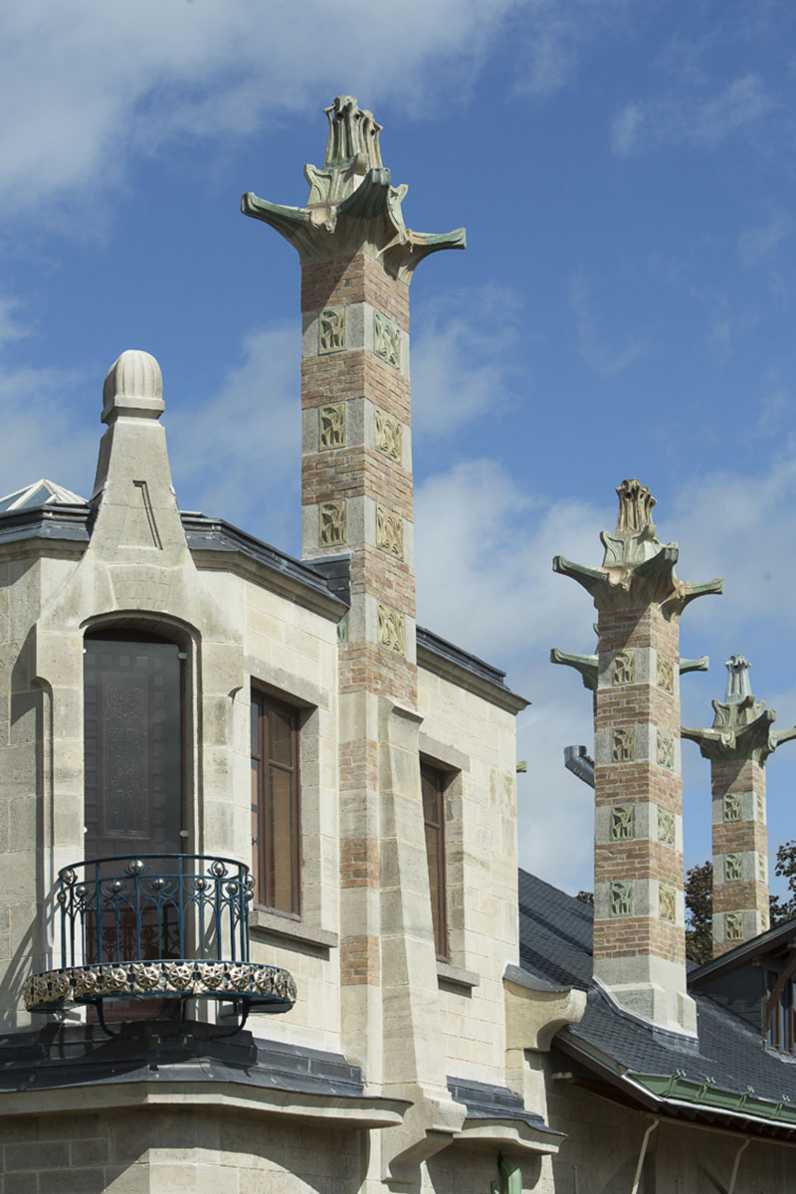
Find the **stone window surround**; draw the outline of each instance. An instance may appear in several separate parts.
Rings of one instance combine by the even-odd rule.
[[[56,816],[55,799],[55,776],[64,763],[59,757],[65,727],[71,725],[74,744],[84,738],[84,637],[127,632],[146,636],[151,633],[178,645],[183,666],[182,747],[181,836],[195,843],[200,819],[199,803],[196,796],[197,756],[194,747],[195,726],[200,724],[201,698],[196,681],[200,638],[194,627],[179,617],[158,611],[122,609],[90,615],[81,621],[78,636],[63,634],[70,647],[57,658],[59,674],[62,670],[72,681],[65,684],[62,677],[37,681],[43,696],[41,751],[45,811],[42,836],[43,875],[48,890],[55,884],[59,867],[85,858],[84,813],[84,757],[81,749],[68,811],[62,798]],[[56,970],[60,965],[60,943],[48,928],[41,947],[47,964]],[[87,1009],[79,1006],[64,1013],[68,1022],[86,1022]],[[72,834],[64,833],[62,826],[75,827]]]
[[[324,906],[319,881],[322,867],[318,857],[324,836],[319,827],[321,793],[319,750],[321,712],[328,713],[328,695],[314,684],[248,655],[245,664],[249,686],[299,710],[299,832],[301,844],[300,885],[300,915],[272,910],[255,904],[250,909],[250,932],[255,939],[272,940],[281,947],[327,955],[329,950],[339,946],[339,934],[332,926],[332,910]],[[307,863],[307,857],[317,860],[312,864]]]
[[[464,853],[459,835],[450,829],[463,823],[463,776],[471,769],[468,757],[457,749],[429,736],[421,731],[419,735],[420,762],[445,773],[448,777],[445,792],[446,816],[446,874],[448,946],[448,961],[437,960],[438,985],[468,997],[473,989],[481,984],[478,974],[466,967],[466,910],[464,897]]]

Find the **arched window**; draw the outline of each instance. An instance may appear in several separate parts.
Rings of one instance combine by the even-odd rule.
[[[177,644],[152,634],[143,634],[123,629],[93,633],[84,639],[85,851],[86,858],[152,853],[179,853],[181,846],[183,776],[182,771],[182,652]]]

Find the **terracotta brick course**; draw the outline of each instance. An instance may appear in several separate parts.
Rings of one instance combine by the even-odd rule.
[[[302,409],[310,409],[330,403],[338,403],[363,396],[411,427],[410,380],[386,362],[365,349],[359,349],[303,359],[301,366],[301,393]]]
[[[388,696],[408,708],[415,708],[417,701],[417,667],[386,649],[367,642],[341,644],[340,657],[340,692],[344,693],[364,690],[375,694]]]
[[[683,929],[679,926],[651,917],[628,917],[594,921],[594,946],[595,956],[607,958],[630,957],[646,954],[653,954],[665,960],[681,963],[685,961],[685,941]]]
[[[325,306],[342,306],[350,303],[367,302],[380,311],[405,331],[409,331],[409,284],[390,276],[381,264],[364,253],[315,264],[305,264],[302,269],[301,312],[313,312]]]
[[[722,882],[714,883],[713,894],[713,913],[736,911],[753,910],[768,911],[768,885],[755,880],[742,880],[733,882]]]
[[[713,796],[720,796],[731,793],[753,792],[765,795],[766,787],[765,768],[756,760],[745,760],[711,761],[711,787]]]
[[[341,859],[340,866],[342,887],[378,887],[380,878],[380,852],[378,839],[364,837],[343,839],[341,843]]]
[[[653,879],[679,889],[683,884],[683,859],[681,854],[654,839],[645,838],[620,841],[595,845],[595,882],[634,878]]]
[[[713,851],[714,855],[721,853],[754,850],[765,855],[767,851],[767,831],[764,823],[753,821],[715,823],[713,827]]]
[[[341,982],[343,986],[357,985],[380,985],[380,944],[378,936],[358,935],[341,938],[340,945]]]
[[[302,505],[313,505],[321,502],[364,495],[386,504],[409,521],[413,521],[413,490],[411,474],[376,450],[360,445],[305,455],[302,459]]]

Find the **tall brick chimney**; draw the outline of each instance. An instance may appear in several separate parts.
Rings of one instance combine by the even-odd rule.
[[[676,579],[677,544],[661,545],[650,515],[656,499],[636,479],[623,481],[617,492],[620,502],[616,534],[601,533],[605,554],[601,568],[589,568],[556,556],[553,569],[578,581],[592,597],[598,612],[597,686],[594,693],[595,723],[595,876],[594,973],[621,1006],[657,1025],[691,1034],[696,1030],[694,1005],[686,990],[680,749],[679,654],[679,620],[685,606],[699,595],[722,592],[721,580],[695,586]]]
[[[465,229],[437,236],[406,229],[401,209],[408,187],[393,187],[379,150],[380,125],[345,94],[326,109],[329,129],[324,168],[304,167],[311,194],[304,208],[280,206],[245,193],[241,211],[272,226],[298,250],[302,268],[303,557],[348,556],[350,571],[350,613],[340,649],[340,887],[342,1030],[345,1053],[363,1067],[367,1081],[437,1107],[435,1135],[411,1146],[431,1153],[448,1141],[462,1109],[450,1101],[440,1040],[429,1039],[428,1018],[439,1000],[420,785],[416,680],[415,587],[413,557],[413,496],[409,362],[409,285],[415,267],[433,251],[465,247]],[[400,1130],[391,1135],[396,1152],[409,1147]]]
[[[712,729],[681,729],[682,736],[697,743],[703,756],[711,761],[713,869],[713,952],[715,957],[769,929],[769,894],[766,807],[766,761],[780,743],[796,738],[796,728],[778,732],[771,729],[777,714],[752,696],[748,673],[751,666],[744,656],[734,655],[727,661],[728,677],[724,702],[713,700],[714,720]]]

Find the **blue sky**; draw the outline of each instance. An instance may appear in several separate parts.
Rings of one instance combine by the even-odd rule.
[[[0,397],[6,429],[0,449],[3,494],[44,475],[88,496],[94,475],[103,374],[123,348],[146,348],[162,362],[172,465],[181,507],[220,515],[290,552],[299,550],[298,264],[294,249],[237,211],[243,190],[286,204],[306,201],[302,164],[324,158],[324,106],[339,92],[355,93],[385,127],[381,150],[395,182],[411,184],[403,209],[408,226],[433,233],[467,225],[468,252],[437,255],[419,269],[412,286],[419,621],[507,669],[510,683],[535,703],[520,720],[520,843],[522,864],[571,888],[591,885],[591,792],[561,767],[563,746],[591,739],[590,699],[576,675],[546,663],[550,647],[591,651],[594,613],[584,592],[549,568],[555,553],[599,564],[599,531],[615,523],[614,486],[638,475],[655,493],[660,538],[681,544],[680,575],[693,581],[725,576],[725,595],[691,605],[683,620],[683,654],[711,656],[712,671],[683,680],[685,724],[710,725],[710,699],[724,694],[724,660],[738,652],[751,658],[754,692],[778,711],[780,729],[796,723],[796,439],[793,422],[793,327],[796,10],[778,0],[406,0],[402,5],[236,0],[142,0],[123,6],[92,0],[33,0],[0,13],[4,61],[0,147]],[[709,853],[709,765],[685,742],[686,865]],[[768,764],[771,845],[796,835],[792,805],[796,748],[785,745]]]

